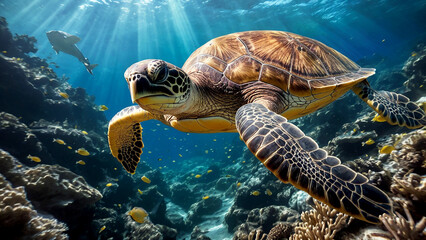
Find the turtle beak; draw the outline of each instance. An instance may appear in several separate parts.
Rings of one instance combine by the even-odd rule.
[[[138,94],[136,85],[136,81],[133,81],[129,83],[130,92],[132,103],[135,103],[136,99],[138,99]]]

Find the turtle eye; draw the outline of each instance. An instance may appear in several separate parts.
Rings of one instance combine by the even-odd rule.
[[[167,78],[168,72],[167,64],[164,61],[160,60],[155,60],[151,62],[150,62],[147,70],[149,78],[154,82],[162,82]]]

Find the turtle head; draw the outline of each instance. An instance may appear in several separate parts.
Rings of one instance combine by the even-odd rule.
[[[144,60],[133,64],[125,71],[124,75],[129,87],[132,101],[137,103],[142,107],[148,111],[153,110],[162,113],[166,113],[183,105],[189,97],[190,87],[190,82],[189,78],[185,72],[179,68],[162,60],[151,59],[149,60]]]

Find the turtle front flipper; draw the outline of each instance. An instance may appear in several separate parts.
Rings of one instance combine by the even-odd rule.
[[[339,159],[333,156],[328,156],[326,151],[318,147],[317,143],[307,136],[297,127],[291,123],[287,122],[287,119],[269,110],[261,104],[252,103],[242,106],[236,113],[236,126],[241,137],[251,152],[278,178],[285,183],[289,182],[298,188],[308,193],[313,197],[340,211],[359,219],[373,223],[378,223],[380,215],[384,213],[392,214],[392,203],[386,194],[378,188],[369,183],[366,177],[341,164]]]
[[[112,155],[118,159],[118,160],[129,173],[134,174],[137,166],[140,160],[140,156],[142,153],[142,149],[144,145],[142,139],[142,129],[140,122],[152,119],[154,118],[152,114],[137,105],[135,106],[130,106],[123,109],[114,116],[109,123],[108,130],[108,139],[110,148]]]
[[[410,129],[419,128],[426,125],[426,115],[424,111],[414,103],[409,100],[406,96],[392,92],[384,91],[376,91],[370,87],[369,83],[366,80],[354,86],[352,89],[355,93],[381,116],[385,118],[389,124],[394,125],[405,126]]]

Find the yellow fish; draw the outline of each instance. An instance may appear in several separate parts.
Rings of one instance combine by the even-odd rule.
[[[205,197],[204,195],[202,199],[205,200],[209,198],[209,196],[207,194]]]
[[[362,143],[362,146],[367,145],[371,145],[375,143],[376,142],[372,139],[370,137],[367,141]]]
[[[99,233],[100,233],[106,229],[106,226],[102,226],[99,231]]]
[[[37,162],[41,162],[41,159],[38,157],[29,155],[26,157],[32,161]]]
[[[353,130],[353,133],[356,133],[357,129],[355,127]]]
[[[226,175],[227,176],[224,176],[228,178],[232,176],[230,175]]]
[[[57,144],[65,145],[65,142],[63,140],[54,138],[53,141],[54,142],[59,143]]]
[[[272,194],[271,190],[267,189],[265,190],[267,191],[265,191],[268,196],[271,196]]]
[[[99,111],[104,111],[109,110],[107,109],[109,108],[104,105],[100,105],[99,107]]]
[[[387,121],[386,118],[378,114],[374,115],[376,116],[370,121],[375,122],[385,122]]]
[[[177,161],[174,160],[171,162],[175,163]]]
[[[245,161],[245,160],[241,162],[243,163],[247,162]]]
[[[381,153],[379,154],[390,154],[394,149],[395,151],[395,147],[390,145],[386,145],[382,147],[379,152]]]
[[[76,162],[76,164],[85,165],[86,163],[82,160],[80,160]]]
[[[208,154],[209,151],[207,150],[205,150],[205,154]]]
[[[138,188],[138,193],[141,195],[144,193],[139,189]]]
[[[414,57],[418,54],[416,52],[412,52],[411,55],[413,57]]]
[[[211,173],[212,171],[213,170],[208,170],[207,173]]]
[[[149,184],[150,182],[151,184],[151,180],[145,176],[144,176],[140,178],[142,179],[141,180],[144,182]]]
[[[8,52],[6,51],[2,51],[2,53],[6,54]]]
[[[148,213],[142,208],[138,207],[134,207],[128,214],[132,217],[132,219],[139,223],[144,223],[145,219],[148,215]]]
[[[88,135],[88,132],[83,130],[81,131],[84,135]]]
[[[107,187],[111,187],[112,185],[112,183],[107,183],[106,185]]]
[[[198,174],[194,176],[196,177],[194,178],[200,178],[202,176]]]
[[[67,148],[71,150],[73,148],[71,146],[67,146]]]
[[[182,154],[179,154],[180,157],[183,157]]]
[[[212,140],[216,142],[218,140],[214,139]]]
[[[114,168],[115,172],[117,169],[118,168]]]
[[[258,191],[253,191],[251,194],[251,195],[258,196],[260,195],[260,192]]]
[[[79,148],[79,149],[75,151],[77,153],[83,156],[89,156],[90,154],[88,151],[83,148]]]
[[[162,161],[162,158],[158,158],[158,161]]]
[[[383,39],[382,42],[385,42],[386,40],[387,39]]]
[[[17,165],[18,169],[19,168],[23,167],[23,165]]]
[[[117,204],[119,205],[117,206],[121,208],[122,205],[121,204]]]
[[[59,95],[66,99],[70,98],[69,97],[69,95],[68,94],[63,92],[59,92]]]
[[[241,183],[239,181],[237,184],[237,187],[240,187],[241,185]]]

